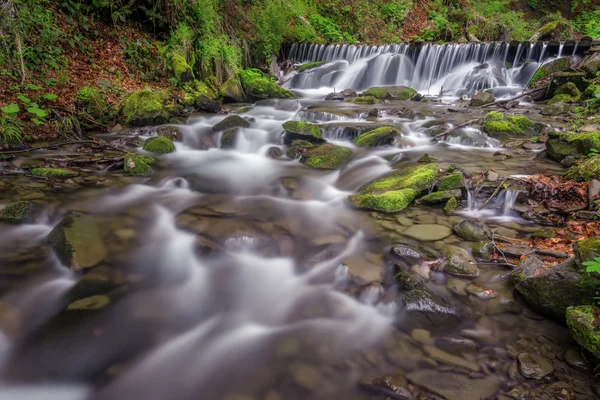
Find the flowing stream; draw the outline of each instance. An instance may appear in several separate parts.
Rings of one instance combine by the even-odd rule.
[[[446,229],[466,218],[481,218],[503,236],[526,238],[540,227],[511,212],[519,189],[504,189],[484,211],[479,209],[491,191],[472,189],[456,214],[446,216],[440,207],[413,205],[403,212],[389,215],[353,209],[346,199],[366,183],[393,170],[414,164],[426,153],[435,157],[443,168],[456,164],[468,174],[479,174],[492,168],[501,176],[560,173],[561,165],[537,157],[536,151],[521,151],[501,158],[501,142],[484,134],[478,127],[459,129],[438,143],[432,140],[431,127],[447,127],[483,115],[483,111],[464,108],[450,113],[447,101],[424,103],[393,101],[372,106],[323,101],[322,86],[361,89],[377,84],[404,84],[435,93],[444,88],[465,87],[465,94],[485,87],[521,89],[535,69],[524,61],[539,62],[558,55],[520,47],[511,68],[500,73],[489,63],[485,77],[460,86],[475,66],[491,59],[504,63],[510,47],[499,44],[482,44],[471,47],[427,45],[417,57],[408,46],[374,47],[293,47],[290,54],[297,61],[327,60],[327,64],[306,74],[297,74],[287,85],[305,96],[295,100],[266,100],[242,109],[234,105],[229,108],[251,122],[240,133],[233,149],[220,149],[221,132],[212,130],[227,115],[197,115],[178,126],[182,134],[175,152],[161,157],[156,175],[149,179],[129,177],[121,171],[80,167],[78,177],[59,183],[15,175],[0,179],[0,203],[32,198],[43,209],[32,224],[0,226],[0,400],[57,399],[232,400],[416,398],[421,390],[451,399],[479,400],[520,390],[531,399],[551,399],[548,390],[567,388],[576,400],[590,397],[588,375],[565,364],[563,353],[573,345],[566,328],[531,312],[513,297],[505,268],[482,264],[480,277],[469,281],[447,276],[427,263],[409,266],[435,294],[447,300],[446,319],[424,318],[420,311],[405,307],[393,278],[395,260],[390,248],[404,244],[416,249],[433,263],[441,257],[441,246],[462,242],[449,232],[443,239],[415,238],[410,232]],[[106,253],[99,264],[83,271],[72,271],[61,263],[46,238],[69,210],[94,216]],[[285,156],[281,124],[291,119],[319,124],[327,141],[352,150],[351,162],[338,171],[317,171]],[[525,351],[541,353],[555,362],[552,381],[523,381],[512,376],[516,354]],[[396,146],[364,149],[350,141],[373,125],[395,125],[404,135]],[[143,154],[129,139],[156,135],[153,128],[98,136]],[[76,147],[13,159],[10,166],[33,165],[48,154],[76,157]],[[369,383],[383,376],[398,390],[377,397]],[[470,282],[493,291],[497,296],[484,300],[464,291]],[[396,111],[406,106],[419,115],[403,116]],[[521,109],[535,118],[535,105]]]

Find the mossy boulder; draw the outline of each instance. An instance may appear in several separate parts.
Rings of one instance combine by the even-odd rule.
[[[561,19],[558,19],[548,22],[541,26],[529,40],[531,42],[535,42],[539,40],[561,40],[568,39],[571,35],[572,31],[571,24],[567,20]]]
[[[453,246],[446,246],[442,249],[442,253],[445,259],[444,271],[449,274],[458,276],[469,277],[475,277],[479,276],[479,270],[473,257],[465,250],[459,247]]]
[[[593,259],[596,257],[600,256],[600,236],[589,238],[590,239],[581,240],[575,243],[574,248],[574,253],[577,258],[578,262],[582,263]]]
[[[218,131],[226,130],[238,127],[246,128],[250,126],[250,122],[238,115],[230,115],[215,125],[213,126],[213,130]]]
[[[213,113],[218,113],[221,109],[221,100],[218,92],[210,80],[193,80],[195,81],[185,83],[182,89],[182,98],[180,99],[180,103],[189,107],[194,107],[202,111]]]
[[[285,144],[291,144],[295,140],[304,140],[315,143],[319,143],[324,142],[322,135],[321,129],[317,126],[306,122],[298,121],[288,121],[283,124],[283,128],[285,132],[284,138]]]
[[[489,228],[483,223],[479,221],[473,220],[464,220],[459,223],[454,225],[453,228],[454,233],[464,240],[472,242],[487,241],[491,236]]]
[[[546,143],[547,152],[549,157],[557,161],[561,161],[568,156],[573,156],[578,158],[585,157],[594,149],[600,149],[600,131],[596,131],[592,132],[581,133],[563,132],[551,132]]]
[[[561,321],[565,320],[567,307],[594,304],[596,294],[600,288],[600,278],[586,272],[584,266],[577,265],[574,261],[570,260],[551,268],[546,269],[534,276],[526,277],[514,287],[532,307],[542,313]]]
[[[34,216],[36,209],[35,204],[29,201],[18,201],[18,202],[10,204],[1,209],[0,210],[0,222],[11,223],[21,223],[25,222],[29,220]]]
[[[439,171],[439,165],[434,163],[429,164],[423,164],[393,172],[366,185],[360,190],[358,194],[350,197],[351,203],[358,208],[363,208],[386,212],[396,212],[404,209],[422,192],[431,186],[435,180]]]
[[[292,158],[300,157],[300,162],[309,167],[317,169],[339,169],[349,161],[352,154],[350,150],[344,147],[339,146],[327,143],[318,145],[302,140],[295,140],[288,150],[287,155]]]
[[[150,166],[156,162],[154,158],[149,156],[141,155],[127,154],[124,159],[124,171],[130,175],[135,176],[150,176],[153,172]]]
[[[167,122],[168,114],[163,105],[163,100],[160,95],[148,88],[131,94],[125,99],[123,111],[126,119],[126,123],[137,126],[159,125]]]
[[[454,197],[452,197],[452,198],[448,200],[444,207],[444,211],[446,214],[450,214],[454,212],[457,208],[458,206],[458,200]]]
[[[600,357],[600,328],[597,323],[600,316],[600,309],[591,305],[587,305],[583,306],[569,307],[566,313],[566,322],[573,337],[578,344],[593,355],[595,358]]]
[[[300,72],[304,72],[321,66],[325,64],[326,62],[322,61],[324,62],[311,62],[303,64],[297,67],[297,71]]]
[[[158,136],[163,136],[169,139],[174,141],[179,140],[181,140],[183,135],[182,134],[181,130],[177,126],[169,125],[164,125],[166,126],[161,126],[156,128],[156,132]]]
[[[108,104],[99,89],[86,86],[77,93],[76,97],[83,105],[85,112],[89,114],[94,118],[99,119],[105,116],[109,112],[109,108]]]
[[[490,92],[486,91],[481,91],[477,93],[471,98],[470,105],[470,106],[475,107],[479,107],[488,104],[492,103],[496,100],[494,95]]]
[[[462,173],[455,173],[444,176],[440,180],[438,186],[438,191],[443,191],[455,189],[460,189],[464,187],[464,181]]]
[[[540,112],[541,115],[550,116],[556,116],[565,114],[570,112],[571,106],[563,102],[561,102],[557,99],[551,99],[548,103]]]
[[[600,177],[600,157],[594,156],[584,160],[570,168],[565,176],[568,180],[569,179],[582,182],[587,181]]]
[[[587,78],[592,79],[596,77],[598,72],[600,72],[600,52],[596,52],[586,55],[578,68],[585,72]]]
[[[548,101],[548,104],[552,104],[560,102],[565,103],[571,103],[580,102],[582,94],[575,84],[570,82],[563,85],[558,88],[554,91],[554,95],[552,99]]]
[[[169,139],[162,136],[153,137],[146,140],[143,147],[144,150],[152,153],[159,154],[164,154],[171,153],[175,151],[175,146],[173,142]]]
[[[418,93],[415,89],[405,86],[391,86],[389,87],[373,87],[368,89],[361,94],[361,96],[370,96],[380,100],[386,99],[391,100],[409,100]]]
[[[102,230],[95,218],[89,215],[73,212],[69,212],[61,221],[50,233],[48,237],[49,242],[61,261],[72,269],[76,270],[93,267],[99,264],[107,257],[108,253],[104,244]]]
[[[373,147],[378,146],[389,145],[393,143],[395,139],[401,136],[401,132],[395,128],[389,126],[385,126],[367,132],[355,138],[353,141],[356,145],[361,146],[366,146]]]
[[[35,168],[31,170],[31,175],[41,177],[60,179],[65,179],[74,177],[79,175],[78,173],[70,170],[58,168]]]
[[[571,66],[572,61],[572,57],[561,57],[540,66],[531,79],[526,87],[530,88],[534,87],[536,83],[545,78],[559,72],[563,71],[567,69]]]
[[[361,96],[353,98],[346,98],[345,101],[347,102],[351,102],[356,104],[360,104],[371,105],[376,104],[380,101],[378,99],[372,96],[367,96],[361,95]]]
[[[193,78],[193,74],[192,70],[185,57],[177,53],[171,54],[170,64],[171,68],[176,79],[181,82],[185,82],[189,81]]]
[[[529,136],[533,136],[540,128],[528,118],[524,116],[508,116],[502,113],[495,111],[487,113],[484,119],[483,130],[490,136],[496,138],[503,138]]]
[[[451,190],[439,191],[431,193],[421,198],[419,201],[426,205],[437,204],[445,203],[452,198],[460,197],[462,193],[460,189]]]
[[[238,138],[240,133],[240,129],[237,127],[229,129],[228,130],[224,132],[221,138],[221,149],[230,149],[235,147]]]
[[[239,76],[235,75],[224,82],[222,86],[220,91],[221,95],[226,102],[242,103],[245,99],[245,95]]]
[[[247,100],[252,102],[272,98],[296,98],[295,94],[292,92],[279,86],[273,79],[267,76],[257,69],[247,69],[240,72],[239,77]]]
[[[553,74],[548,91],[548,95],[554,95],[558,93],[566,93],[575,97],[579,95],[579,92],[584,92],[589,85],[589,82],[586,78],[585,73],[569,70]],[[578,90],[576,92],[572,87],[574,86]],[[572,83],[573,86],[564,86]],[[558,90],[564,88],[560,91]]]

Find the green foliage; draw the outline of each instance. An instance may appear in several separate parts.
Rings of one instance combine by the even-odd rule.
[[[573,23],[573,27],[577,31],[593,38],[600,37],[600,7],[596,7],[593,11],[585,11],[580,14]]]
[[[312,25],[319,34],[328,42],[343,42],[346,36],[341,32],[339,27],[327,17],[324,17],[318,14],[310,14],[309,20]]]
[[[583,262],[583,265],[586,266],[586,271],[592,273],[590,272],[600,273],[600,257],[597,257],[592,260],[587,261]]]
[[[0,143],[4,144],[17,143],[22,143],[21,124],[16,118],[20,111],[19,105],[13,103],[1,108],[0,109]]]

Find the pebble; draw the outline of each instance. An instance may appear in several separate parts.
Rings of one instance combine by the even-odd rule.
[[[589,372],[589,364],[584,358],[580,349],[570,348],[565,351],[564,357],[567,364],[573,368],[583,372]]]
[[[459,337],[441,337],[435,339],[435,345],[442,350],[450,353],[459,354],[468,353],[472,353],[476,352],[477,348],[477,344],[472,340],[466,339]]]
[[[416,341],[420,343],[428,345],[432,342],[431,333],[428,331],[424,329],[414,329],[411,333],[411,337]]]
[[[465,287],[466,292],[470,293],[478,298],[483,300],[487,300],[495,298],[497,295],[493,290],[485,288],[473,283],[471,283]]]
[[[424,350],[428,356],[437,361],[443,363],[460,367],[468,369],[474,372],[478,372],[480,369],[476,363],[468,361],[464,358],[447,353],[433,346],[424,346]]]
[[[554,371],[554,367],[551,361],[543,357],[530,353],[522,353],[517,356],[519,370],[523,376],[527,378],[534,379],[541,379],[546,376],[550,374]]]

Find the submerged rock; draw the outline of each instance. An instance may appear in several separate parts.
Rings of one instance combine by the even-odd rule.
[[[458,236],[467,241],[473,242],[486,241],[490,238],[490,232],[488,227],[484,224],[482,222],[470,220],[465,220],[453,226],[453,230]]]
[[[493,94],[487,91],[481,91],[479,92],[473,96],[470,102],[470,106],[475,107],[477,107],[492,103],[496,100]]]
[[[445,246],[442,250],[443,255],[447,259],[444,268],[445,272],[453,275],[469,277],[475,277],[479,276],[479,270],[474,259],[472,257],[466,250],[455,246]]]
[[[29,201],[18,201],[18,202],[10,204],[1,209],[0,210],[0,221],[8,223],[21,223],[25,222],[29,220],[34,216],[36,208],[35,204]]]
[[[105,259],[108,254],[104,244],[101,228],[93,217],[84,214],[73,212],[69,212],[61,221],[48,235],[48,240],[62,262],[72,269],[77,270],[95,266]]]
[[[396,212],[405,209],[416,197],[419,194],[429,187],[435,180],[439,171],[439,165],[434,163],[429,164],[423,164],[393,172],[364,186],[357,195],[350,196],[350,200],[353,205],[359,208],[364,208],[386,212]]]
[[[157,154],[166,154],[171,153],[175,151],[175,146],[171,140],[167,138],[162,136],[157,136],[159,137],[148,138],[144,144],[143,149],[146,151]]]
[[[163,106],[163,102],[161,97],[150,89],[146,89],[136,92],[135,92],[125,99],[123,111],[126,119],[126,123],[137,126],[159,125],[167,122],[167,113]]]
[[[600,333],[597,327],[597,321],[600,315],[600,309],[591,305],[568,307],[566,314],[566,322],[574,338],[578,344],[588,351],[595,357],[600,357]]]
[[[283,124],[283,129],[285,130],[285,134],[284,139],[286,144],[291,144],[295,140],[302,140],[314,143],[319,143],[324,142],[322,135],[321,129],[317,126],[309,123],[298,121],[289,121]]]
[[[238,115],[230,115],[212,127],[213,130],[218,131],[226,130],[238,127],[246,128],[250,126],[250,122]]]
[[[339,169],[351,159],[352,153],[348,148],[327,143],[318,145],[302,140],[294,140],[288,150],[288,156],[295,159],[299,154],[301,163],[312,168],[319,169]]]
[[[384,126],[367,132],[355,138],[353,141],[356,145],[361,146],[367,146],[372,147],[392,144],[396,138],[401,136],[401,132],[393,127],[388,126]]]
[[[442,225],[430,224],[420,224],[418,225],[413,225],[409,227],[404,231],[403,235],[410,237],[419,241],[436,241],[441,240],[453,234],[450,228]]]
[[[417,94],[416,90],[409,87],[403,86],[392,86],[388,87],[373,87],[363,92],[361,96],[371,96],[377,99],[384,100],[408,100]]]

